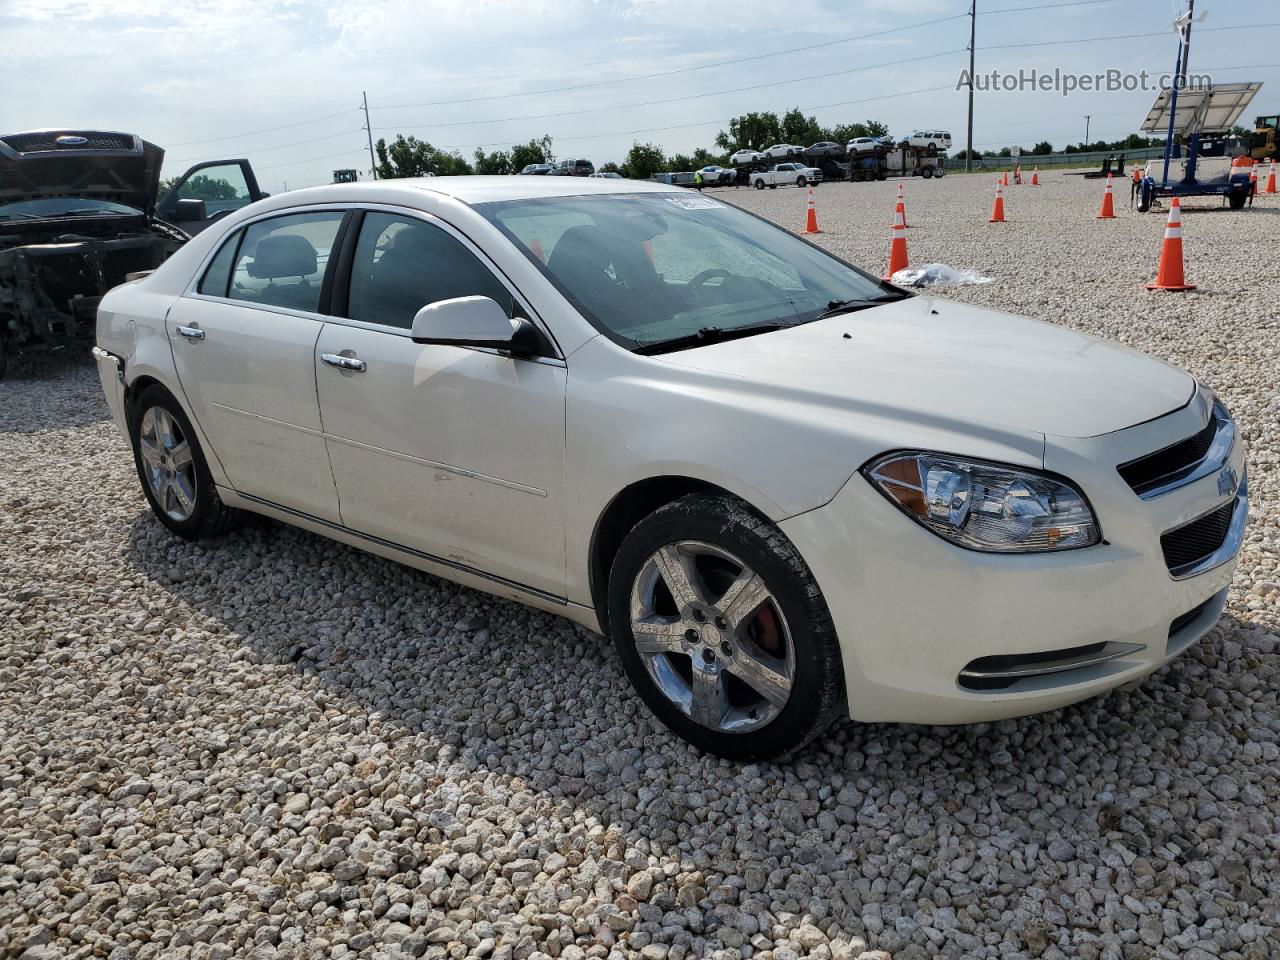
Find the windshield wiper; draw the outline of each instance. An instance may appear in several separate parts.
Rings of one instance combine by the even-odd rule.
[[[827,310],[817,316],[816,321],[831,317],[877,306],[907,298],[913,295],[906,293],[889,292],[876,297],[857,299],[839,299],[828,301]]]
[[[693,348],[787,328],[796,324],[772,321],[763,323],[727,328],[712,326],[703,327],[692,334],[654,342],[642,343],[633,348],[633,352],[643,355],[664,353]]]

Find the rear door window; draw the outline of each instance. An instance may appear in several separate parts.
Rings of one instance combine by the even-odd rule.
[[[343,211],[323,211],[280,216],[252,224],[246,228],[235,263],[228,295],[231,299],[310,312],[318,312],[324,274],[344,215]]]
[[[198,285],[198,292],[204,295],[220,297],[227,297],[232,263],[240,237],[240,231],[236,230],[225,240],[206,270]]]

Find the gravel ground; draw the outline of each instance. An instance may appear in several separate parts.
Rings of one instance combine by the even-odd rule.
[[[0,385],[0,955],[26,957],[749,957],[975,957],[1260,958],[1280,955],[1280,711],[1280,393],[1279,203],[1245,214],[1187,211],[1188,296],[1142,291],[1155,268],[1163,217],[1130,213],[1124,189],[1117,222],[1094,220],[1101,184],[1049,173],[1042,188],[1009,188],[1007,224],[988,226],[991,176],[908,182],[911,258],[981,269],[996,282],[947,294],[1118,338],[1187,367],[1221,390],[1249,439],[1253,518],[1225,618],[1200,645],[1134,688],[1042,717],[962,728],[842,725],[790,765],[737,766],[699,755],[649,720],[606,643],[566,622],[472,592],[295,530],[262,522],[215,545],[181,544],[150,518],[90,367],[64,362]],[[879,273],[885,260],[895,185],[829,184],[817,190],[822,243]],[[796,229],[804,222],[801,191],[718,192]]]

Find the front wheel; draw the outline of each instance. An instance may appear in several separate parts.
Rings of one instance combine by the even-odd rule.
[[[1248,194],[1246,190],[1236,190],[1228,193],[1228,201],[1231,210],[1239,210],[1244,208]]]
[[[146,498],[158,520],[175,534],[186,539],[197,539],[222,534],[236,527],[242,518],[241,512],[223,504],[215,488],[205,457],[186,414],[170,392],[158,384],[146,388],[130,405],[128,421],[137,472]]]
[[[796,181],[796,185],[801,188],[806,187],[807,180],[805,176],[799,176]]]
[[[761,179],[757,179],[754,185],[757,190],[763,190],[765,187],[765,182]]]
[[[734,760],[769,759],[792,753],[818,736],[843,709],[843,668],[835,631],[823,596],[798,551],[780,530],[734,497],[694,493],[660,509],[639,523],[624,541],[613,564],[609,582],[610,631],[631,683],[663,724],[700,749]]]
[[[934,176],[934,172],[932,167],[927,166],[922,169],[921,174],[925,179],[929,179]]]

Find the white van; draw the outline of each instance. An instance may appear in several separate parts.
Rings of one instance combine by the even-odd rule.
[[[935,147],[941,150],[949,150],[953,144],[950,132],[938,130],[915,131],[906,141],[912,146],[921,147]]]

